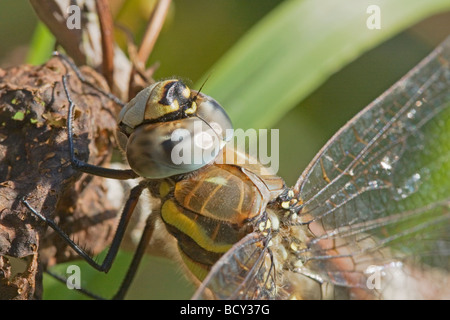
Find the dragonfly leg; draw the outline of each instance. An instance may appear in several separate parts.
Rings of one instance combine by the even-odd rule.
[[[68,75],[63,75],[62,79],[63,85],[67,98],[69,102],[69,108],[67,120],[68,139],[69,143],[70,155],[70,160],[73,168],[80,171],[94,175],[109,178],[123,180],[137,178],[138,176],[133,170],[129,169],[122,170],[106,168],[94,165],[89,164],[76,158],[75,154],[73,132],[73,122],[75,105],[70,95],[67,83],[67,79]]]
[[[53,51],[53,56],[58,58],[70,66],[70,67],[75,73],[78,79],[84,84],[92,88],[97,91],[123,108],[125,105],[125,103],[121,101],[118,97],[111,93],[105,91],[86,80],[79,69],[71,59],[62,53],[57,51]]]
[[[24,205],[38,218],[43,221],[65,240],[68,245],[89,264],[96,269],[103,272],[108,272],[117,254],[127,226],[131,216],[137,204],[142,192],[146,187],[146,183],[141,183],[132,189],[131,189],[129,198],[127,200],[120,217],[119,223],[114,236],[113,240],[104,260],[101,264],[96,262],[85,249],[82,248],[76,243],[52,220],[47,218],[32,207],[24,197],[21,200]]]
[[[93,299],[98,300],[106,300],[105,298],[93,293],[90,291],[83,288],[74,288],[74,289],[87,296]],[[45,270],[45,272],[53,278],[62,283],[63,284],[67,285],[67,278],[51,271],[52,270]]]
[[[155,217],[159,214],[153,210],[152,213],[147,220],[146,225],[141,236],[138,246],[133,256],[132,261],[122,282],[120,287],[116,293],[112,298],[112,300],[123,300],[133,280],[141,261],[147,247],[150,242],[155,226]],[[76,290],[85,295],[93,299],[98,300],[105,300],[107,299],[83,288],[77,288]],[[64,284],[67,284],[67,278],[49,270],[44,271],[55,279]]]
[[[147,219],[145,227],[142,234],[137,248],[135,252],[131,263],[123,280],[119,289],[113,297],[112,300],[122,300],[126,294],[133,280],[141,261],[147,247],[152,237],[155,226],[155,220],[159,213],[154,210]]]

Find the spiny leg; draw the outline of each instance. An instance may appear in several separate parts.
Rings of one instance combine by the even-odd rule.
[[[96,86],[85,79],[81,72],[72,60],[65,55],[57,51],[54,51],[52,55],[62,60],[70,66],[71,68],[75,73],[78,79],[84,84],[92,88],[111,100],[122,107],[123,108],[126,104],[123,102],[116,96],[109,92],[107,92]]]
[[[122,211],[117,229],[110,247],[108,250],[105,258],[101,264],[97,263],[87,252],[76,243],[52,220],[48,219],[38,212],[29,204],[25,198],[22,198],[22,203],[36,216],[43,221],[65,240],[68,245],[89,264],[96,269],[103,272],[108,272],[117,254],[127,226],[141,194],[146,187],[146,184],[142,183],[131,189],[129,197]]]
[[[147,219],[145,227],[142,234],[137,248],[135,252],[131,263],[123,280],[119,289],[113,297],[112,300],[123,300],[133,280],[141,261],[147,247],[152,237],[155,227],[155,223],[158,212],[153,210],[151,214]]]
[[[121,283],[120,287],[116,293],[112,298],[112,300],[122,300],[125,296],[128,291],[131,284],[134,278],[143,256],[148,245],[152,237],[155,226],[156,216],[159,214],[153,210],[152,213],[148,218],[137,248],[133,256],[133,258],[127,270],[127,272]],[[90,291],[83,288],[74,288],[79,292],[93,299],[98,300],[107,300],[103,297],[95,294]],[[49,270],[44,271],[55,279],[63,284],[67,284],[67,278],[53,272]]]
[[[93,293],[90,291],[83,288],[74,288],[74,289],[83,294],[93,299],[98,300],[106,300],[105,298]],[[51,271],[49,270],[45,270],[46,273],[56,280],[63,284],[67,285],[67,278]]]
[[[51,220],[46,218],[38,212],[24,199],[21,200],[27,208],[53,229],[85,260],[93,267],[98,270],[107,272],[110,268],[116,256],[128,222],[131,215],[142,191],[143,187],[136,186],[131,192],[130,196],[123,210],[118,227],[111,246],[103,263],[99,264],[83,249],[78,245],[62,230]],[[63,86],[69,103],[69,108],[67,121],[69,146],[71,163],[74,168],[84,172],[109,178],[120,179],[129,179],[139,177],[131,170],[122,170],[110,169],[97,166],[91,165],[79,160],[75,156],[73,138],[73,127],[74,109],[75,105],[70,95],[67,83],[67,74],[62,77]],[[122,107],[125,105],[117,97],[95,86],[86,80],[74,63],[64,55],[57,52],[54,55],[66,62],[73,70],[81,82],[96,90]],[[65,284],[67,279],[49,271],[45,271],[50,275]],[[84,289],[80,289],[81,292],[94,299],[104,299]],[[122,290],[122,296],[127,290]],[[127,278],[134,278],[132,276]]]
[[[67,79],[68,75],[63,75],[62,78],[63,85],[67,98],[69,102],[69,108],[67,120],[68,136],[70,155],[70,160],[73,168],[83,172],[98,176],[109,178],[122,180],[131,179],[137,178],[138,176],[134,171],[130,169],[126,170],[112,169],[89,164],[80,160],[76,158],[74,149],[73,134],[73,127],[74,109],[75,105],[72,99],[71,99],[67,83]]]

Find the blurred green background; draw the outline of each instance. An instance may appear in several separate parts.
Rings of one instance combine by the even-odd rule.
[[[411,0],[409,7],[405,7],[405,1],[397,0],[399,6],[390,10],[398,10],[399,14],[410,9],[415,12],[396,25],[397,30],[390,32],[385,41],[378,45],[367,46],[368,51],[361,49],[346,61],[333,67],[335,72],[324,81],[312,81],[300,103],[295,103],[295,107],[284,109],[274,116],[275,121],[264,121],[264,127],[280,129],[280,169],[278,173],[289,185],[293,184],[315,154],[331,136],[355,114],[387,89],[413,67],[450,33],[450,14],[444,6],[427,18],[423,20],[420,9],[414,7]],[[200,82],[207,73],[211,75],[204,91],[218,99],[226,109],[230,110],[234,121],[245,127],[245,121],[233,107],[227,104],[227,97],[220,98],[220,83],[223,67],[214,65],[241,37],[280,4],[299,1],[263,0],[174,0],[169,16],[148,63],[160,62],[160,66],[155,75],[155,79],[176,76],[190,80],[195,84]],[[25,63],[37,20],[27,1],[1,0],[0,5],[0,68]],[[194,290],[172,262],[158,258],[146,258],[127,297],[131,299],[188,299]],[[335,28],[333,17],[341,18],[327,0],[318,0],[315,5],[318,11],[313,13],[321,17],[321,22],[314,28],[314,21],[305,24],[309,29],[300,30],[304,38],[291,38],[292,44],[298,49],[300,60],[302,47],[307,47],[306,39],[313,40]],[[107,297],[113,294],[131,257],[129,253],[122,253],[108,275],[97,277],[98,273],[83,271],[83,281],[90,290]],[[76,293],[70,292],[62,285],[47,277],[45,281],[45,299],[84,298]],[[138,36],[145,25],[145,10],[141,10],[143,17],[121,15],[122,20],[132,25]],[[385,32],[384,28],[389,28],[388,16],[394,12],[382,12],[382,31],[374,30],[370,32]],[[327,55],[333,57],[335,43],[323,49]],[[360,11],[361,29],[365,28],[364,20],[369,16],[365,11]],[[353,34],[348,31],[340,36],[351,41]],[[249,80],[244,80],[240,90],[245,91]],[[349,5],[356,1],[346,0],[340,3]],[[276,81],[289,83],[290,79],[274,79]],[[261,50],[261,56],[274,49]],[[387,1],[372,1],[373,4],[383,4]],[[295,71],[301,78],[303,69]],[[278,93],[277,89],[270,93],[275,97]],[[277,110],[278,106],[275,102],[272,109]],[[254,76],[255,82],[263,80]]]

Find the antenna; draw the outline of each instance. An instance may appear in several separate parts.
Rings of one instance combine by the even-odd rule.
[[[209,74],[208,75],[198,91],[196,95],[193,99],[194,103],[195,102],[198,96],[206,83],[209,79],[211,75],[211,73]]]

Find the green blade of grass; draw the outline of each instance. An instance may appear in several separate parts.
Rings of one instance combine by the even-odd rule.
[[[39,65],[45,63],[50,57],[54,48],[55,41],[54,37],[48,29],[42,22],[38,22],[35,30],[33,36],[29,51],[26,60],[26,62],[33,65]]]
[[[329,0],[291,0],[283,3],[260,22],[245,36],[207,73],[212,75],[205,86],[205,92],[214,97],[226,108],[233,121],[235,128],[260,128],[272,126],[289,110],[316,88],[333,73],[366,51],[399,32],[425,18],[442,11],[450,9],[450,2],[446,0],[392,0],[347,0],[343,1]],[[381,29],[370,30],[365,22],[371,14],[366,11],[372,3],[380,7]]]

